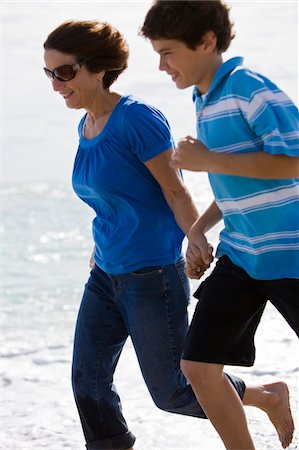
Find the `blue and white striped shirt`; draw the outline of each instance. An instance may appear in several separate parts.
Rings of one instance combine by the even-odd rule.
[[[222,212],[225,227],[220,234],[220,241],[217,251],[217,258],[225,254],[237,265],[243,268],[253,279],[299,278],[299,179],[259,179],[210,173],[209,177],[218,207]],[[289,98],[273,83],[261,75],[253,72],[243,66],[243,58],[236,57],[226,62],[218,69],[207,95],[203,99],[195,86],[193,97],[196,106],[198,139],[204,143],[211,151],[229,153],[242,153],[264,151],[271,154],[282,154],[295,157],[299,155],[298,110]]]

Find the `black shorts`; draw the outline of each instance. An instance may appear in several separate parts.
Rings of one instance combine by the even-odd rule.
[[[268,299],[283,316],[299,337],[299,279],[256,280],[251,278],[244,270],[233,264],[227,256],[223,256],[218,261],[215,268],[210,276],[204,280],[194,295],[199,300],[189,330],[182,359],[188,360],[221,364],[244,366],[252,366],[255,358],[254,336]]]

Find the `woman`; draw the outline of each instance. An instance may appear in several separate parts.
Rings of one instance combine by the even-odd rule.
[[[88,449],[132,449],[135,438],[129,430],[122,414],[120,400],[113,382],[113,375],[124,344],[130,334],[145,382],[156,405],[164,410],[202,418],[206,417],[180,370],[180,358],[188,325],[187,308],[189,297],[189,286],[184,270],[184,261],[181,255],[182,240],[198,217],[197,210],[178,172],[169,167],[173,145],[168,123],[161,112],[130,95],[126,96],[109,88],[127,66],[129,51],[123,36],[109,24],[92,21],[71,21],[62,24],[49,35],[45,43],[45,72],[52,82],[53,89],[63,96],[68,107],[76,109],[83,108],[87,111],[79,125],[80,140],[73,171],[73,187],[79,197],[95,210],[96,216],[93,222],[93,235],[95,243],[94,259],[95,263],[86,286],[78,316],[75,335],[72,378],[74,393]],[[246,389],[242,380],[230,376],[232,384],[245,403],[267,409],[275,396],[260,387]],[[200,262],[189,269],[190,273],[197,270],[201,275],[207,266]]]

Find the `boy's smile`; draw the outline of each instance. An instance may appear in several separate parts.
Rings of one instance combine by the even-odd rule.
[[[202,42],[193,50],[189,48],[181,41],[169,39],[159,39],[155,40],[151,39],[152,48],[160,55],[159,69],[166,72],[176,84],[179,89],[184,89],[193,85],[197,85],[202,94],[207,92],[217,69],[222,63],[221,55],[215,52],[216,42],[216,38],[213,32],[209,32],[204,37]]]

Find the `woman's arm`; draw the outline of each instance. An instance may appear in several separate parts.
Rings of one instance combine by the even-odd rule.
[[[169,206],[173,212],[177,223],[187,236],[192,226],[199,218],[199,214],[189,191],[185,185],[178,171],[171,168],[169,164],[170,162],[173,149],[169,149],[148,161],[145,164],[148,169],[159,184],[166,200]],[[188,276],[192,275],[194,270],[196,274],[196,278],[199,278],[210,265],[213,259],[212,256],[204,262],[199,252],[196,257],[194,256],[192,263],[186,271]]]
[[[180,141],[177,148],[172,157],[172,160],[170,164],[172,168],[180,168],[195,171],[202,171],[212,173],[217,173],[254,178],[271,179],[299,178],[299,157],[293,157],[285,155],[272,155],[262,151],[238,154],[217,153],[208,150],[206,146],[201,142],[189,136]]]
[[[222,218],[222,214],[215,201],[213,201],[203,214],[197,220],[190,229],[188,237],[189,243],[187,253],[187,257],[192,263],[192,259],[200,256],[207,264],[210,261],[211,247],[208,243],[205,234],[219,222]]]
[[[200,260],[206,265],[210,265],[213,260],[213,249],[206,239],[205,233],[208,231],[222,219],[222,214],[214,200],[211,205],[207,209],[197,220],[190,229],[188,237],[189,242],[186,254],[187,265],[186,270],[187,275],[191,278],[199,279],[202,274],[201,266],[196,262]]]
[[[157,156],[145,162],[145,165],[159,184],[162,190],[164,196],[169,206],[173,212],[177,223],[187,236],[191,227],[199,217],[199,214],[190,194],[178,171],[170,167],[171,156],[174,149],[170,149],[165,151]]]

